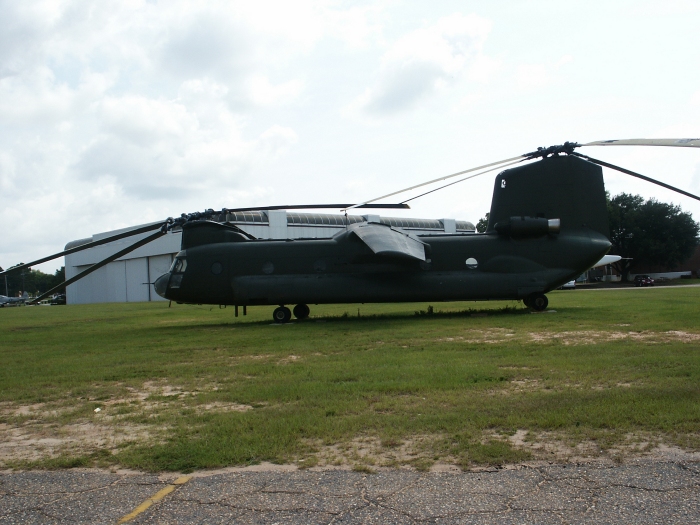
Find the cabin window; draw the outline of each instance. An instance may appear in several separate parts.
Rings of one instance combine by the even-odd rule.
[[[187,262],[185,258],[176,258],[173,262],[172,266],[171,267],[170,272],[174,274],[180,273],[184,273],[187,267]]]
[[[212,274],[216,275],[220,275],[223,271],[223,267],[221,263],[219,262],[214,262],[211,267],[211,270]]]

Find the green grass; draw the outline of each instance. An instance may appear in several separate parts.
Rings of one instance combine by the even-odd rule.
[[[312,319],[281,326],[271,324],[271,307],[249,308],[249,316],[234,318],[232,309],[152,303],[13,308],[0,310],[0,425],[53,436],[77,424],[91,424],[128,437],[108,448],[97,444],[32,458],[5,458],[4,465],[52,468],[91,464],[115,464],[147,470],[187,470],[271,461],[311,466],[340,458],[357,470],[370,471],[376,466],[408,464],[422,469],[439,460],[464,466],[526,460],[531,453],[506,439],[520,429],[532,436],[553,436],[570,444],[593,441],[604,451],[633,440],[658,440],[696,450],[700,445],[700,338],[700,287],[625,291],[566,291],[549,293],[551,313],[531,314],[516,302],[418,304],[312,306]],[[372,440],[373,453],[365,456],[357,447],[360,440]],[[394,454],[410,445],[411,455]],[[28,413],[18,411],[19,406],[35,407]]]

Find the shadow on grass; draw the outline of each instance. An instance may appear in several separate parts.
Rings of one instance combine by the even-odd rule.
[[[437,310],[432,306],[428,306],[426,310],[416,310],[411,314],[407,312],[397,313],[385,313],[363,314],[351,314],[347,311],[338,315],[326,315],[299,320],[295,319],[285,324],[291,326],[298,324],[310,324],[322,322],[364,323],[368,322],[401,320],[418,322],[431,319],[479,318],[483,317],[516,316],[530,314],[531,310],[525,307],[515,306],[508,306],[497,308],[468,309],[455,311],[443,311]],[[219,323],[184,323],[168,326],[148,327],[147,330],[178,332],[195,330],[228,329],[266,326],[279,324],[271,320],[257,320],[255,321],[235,321]]]

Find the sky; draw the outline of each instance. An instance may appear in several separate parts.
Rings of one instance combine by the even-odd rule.
[[[700,1],[590,0],[584,3],[549,0],[477,1],[246,1],[124,0],[119,2],[0,0],[0,265],[4,268],[62,250],[67,241],[209,208],[362,201],[444,175],[567,141],[585,142],[610,139],[700,137]],[[580,151],[695,193],[700,193],[700,150],[691,148],[596,147]],[[411,202],[412,210],[382,212],[387,215],[476,221],[489,210],[494,172]],[[624,191],[677,204],[700,221],[700,202],[605,169],[606,188],[614,195]],[[59,260],[36,267],[50,273],[64,263]]]

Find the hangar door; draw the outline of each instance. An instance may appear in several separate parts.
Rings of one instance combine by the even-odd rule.
[[[170,253],[165,255],[161,255],[148,257],[148,273],[149,277],[148,282],[152,284],[149,285],[150,301],[167,301],[163,298],[156,293],[152,283],[154,283],[157,278],[167,273],[172,263],[173,257]]]
[[[124,261],[125,265],[126,297],[126,302],[140,302],[149,301],[149,290],[148,267],[147,258],[138,258]]]

